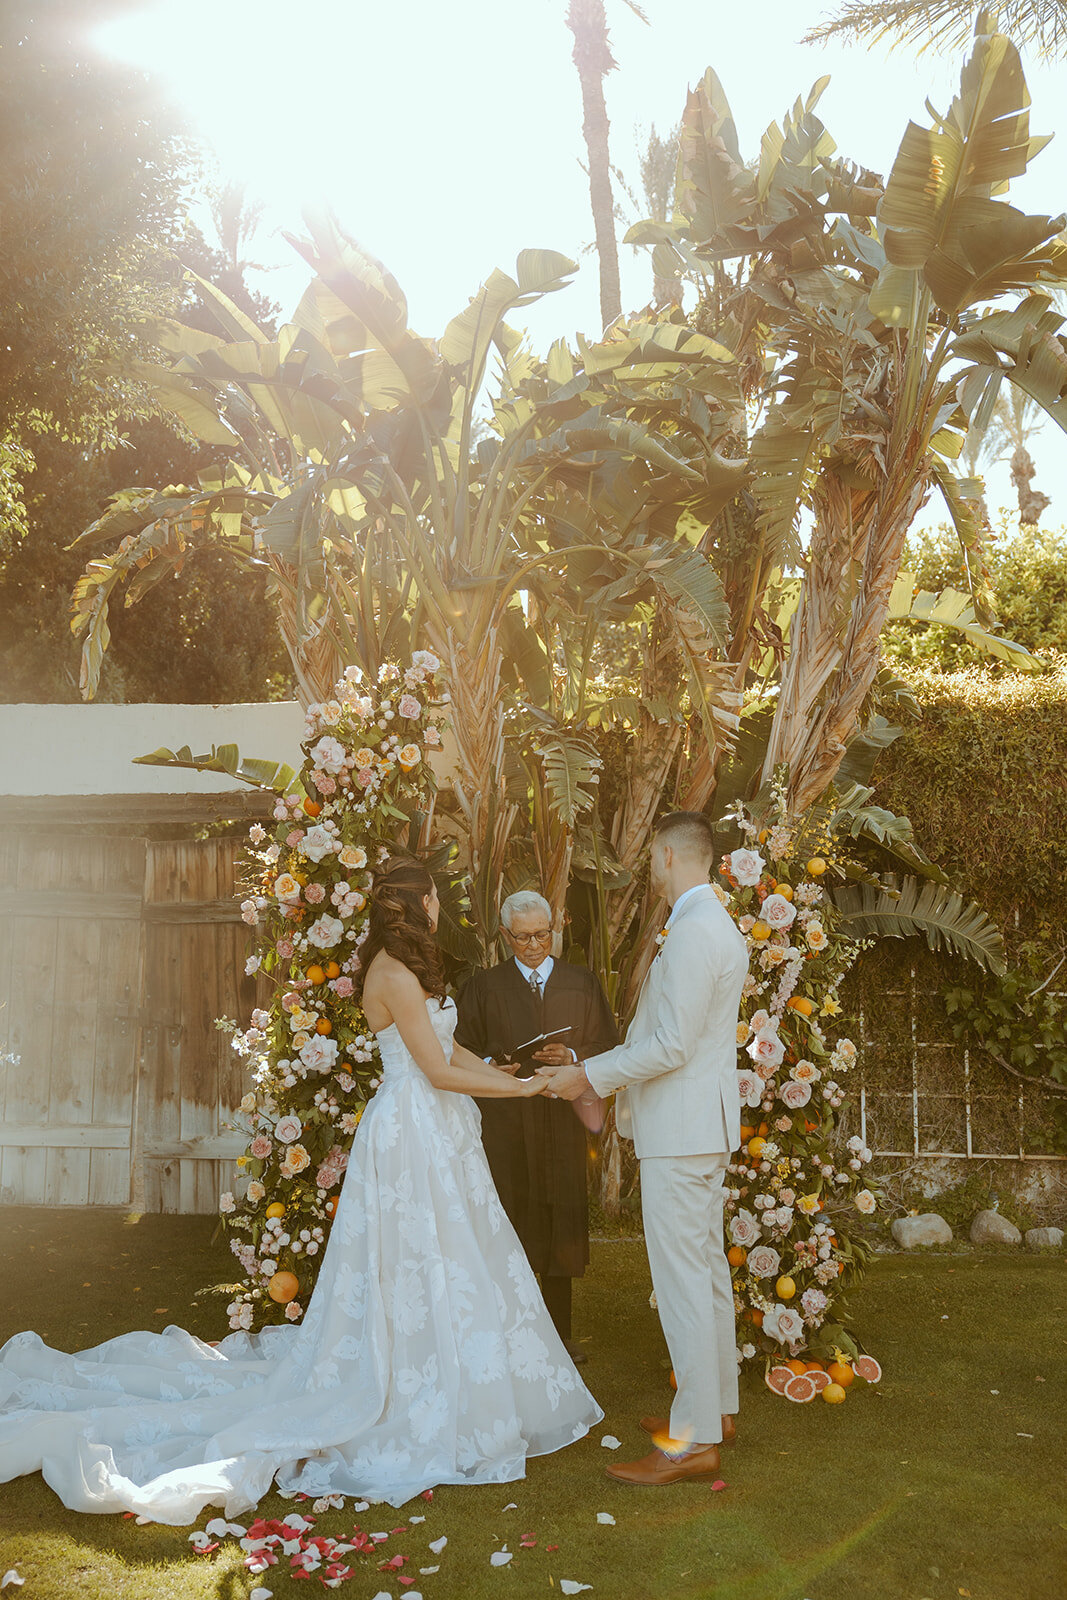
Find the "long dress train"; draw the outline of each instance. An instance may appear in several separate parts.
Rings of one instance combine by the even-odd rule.
[[[505,1481],[524,1477],[526,1458],[555,1451],[583,1436],[603,1415],[556,1334],[521,1246],[499,1202],[481,1144],[478,1106],[467,1096],[436,1090],[415,1063],[394,1025],[379,1034],[383,1079],[357,1130],[319,1277],[302,1323],[229,1334],[214,1348],[179,1327],[125,1334],[76,1355],[49,1349],[34,1332],[18,1333],[0,1351],[0,1481],[39,1470],[67,1507],[91,1513],[132,1511],[175,1526],[189,1524],[210,1504],[231,1517],[255,1506],[275,1480],[283,1493],[342,1494],[400,1505],[431,1485]],[[448,1053],[456,1020],[454,1003],[428,1001],[435,1030]]]

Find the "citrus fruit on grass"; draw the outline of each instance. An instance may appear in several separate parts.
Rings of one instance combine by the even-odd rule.
[[[671,1389],[677,1391],[677,1382],[676,1375],[672,1367],[669,1374],[669,1382]]]
[[[806,1363],[798,1358],[794,1358],[784,1363],[794,1375],[803,1375],[806,1371]]]
[[[286,1270],[282,1270],[273,1274],[268,1284],[268,1294],[276,1303],[287,1304],[295,1298],[299,1288],[299,1283],[295,1274]]]
[[[822,1368],[813,1368],[808,1371],[806,1375],[815,1383],[817,1392],[821,1392],[831,1384],[831,1380],[828,1373]]]
[[[827,1369],[832,1382],[839,1385],[843,1388],[849,1387],[854,1382],[854,1375],[852,1367],[843,1361],[833,1361]]]
[[[822,1399],[828,1403],[833,1404],[842,1403],[846,1398],[846,1389],[836,1382],[829,1382],[822,1390]]]
[[[790,1368],[784,1365],[776,1365],[765,1374],[765,1382],[772,1391],[778,1394],[783,1394],[787,1385],[795,1375]]]
[[[748,1124],[742,1124],[740,1130],[742,1144],[757,1133],[756,1127]]]
[[[878,1362],[871,1356],[863,1354],[856,1358],[853,1364],[853,1372],[855,1376],[869,1383],[877,1383],[882,1375],[882,1370]]]
[[[784,1391],[786,1398],[795,1403],[806,1403],[813,1399],[819,1390],[813,1379],[812,1374],[805,1373],[794,1375],[786,1385]]]

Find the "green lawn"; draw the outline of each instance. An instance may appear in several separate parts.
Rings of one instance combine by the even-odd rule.
[[[408,1594],[375,1560],[404,1553],[423,1600],[515,1600],[560,1594],[561,1578],[592,1584],[590,1600],[840,1600],[1060,1600],[1067,1591],[1067,1489],[1062,1458],[1067,1416],[1065,1260],[1016,1254],[880,1258],[855,1300],[864,1339],[886,1369],[880,1387],[852,1393],[844,1406],[792,1405],[758,1385],[743,1390],[738,1449],[724,1454],[725,1492],[687,1485],[660,1490],[631,1489],[604,1479],[604,1432],[624,1441],[614,1460],[636,1454],[644,1443],[635,1418],[667,1401],[662,1340],[648,1302],[649,1280],[642,1247],[626,1239],[598,1243],[577,1304],[578,1335],[589,1335],[588,1379],[607,1416],[593,1437],[554,1457],[533,1461],[526,1482],[500,1488],[446,1489],[409,1509],[427,1520],[392,1538],[337,1593],[359,1600]],[[222,1305],[190,1302],[197,1285],[227,1271],[222,1244],[210,1245],[211,1219],[9,1209],[0,1241],[6,1282],[0,1339],[29,1326],[60,1347],[79,1349],[128,1329],[179,1322],[210,1338],[224,1331]],[[282,1598],[311,1592],[277,1567],[260,1579],[247,1576],[232,1540],[206,1559],[189,1554],[188,1530],[73,1515],[37,1477],[0,1487],[0,1573],[17,1566],[26,1600],[242,1600],[260,1583]],[[365,1530],[392,1529],[404,1516],[384,1507],[359,1516]],[[315,1530],[338,1538],[352,1527],[352,1513],[328,1512]],[[506,1542],[515,1554],[510,1566],[492,1569],[488,1558]],[[280,1516],[294,1503],[272,1496],[259,1508],[264,1516]],[[438,1557],[426,1545],[444,1533],[450,1542]],[[440,1563],[439,1573],[418,1579],[418,1567]],[[522,1535],[533,1534],[538,1547],[519,1550]],[[611,1512],[615,1526],[597,1524],[597,1512]]]

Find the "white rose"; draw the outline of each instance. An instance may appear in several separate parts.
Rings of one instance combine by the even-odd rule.
[[[742,1070],[738,1072],[737,1077],[738,1090],[742,1105],[752,1108],[760,1107],[763,1095],[763,1086],[762,1082],[756,1073]]]
[[[855,1203],[857,1210],[864,1214],[872,1214],[876,1209],[876,1198],[869,1189],[863,1189],[856,1194]]]
[[[235,1200],[232,1192],[226,1191],[221,1194],[219,1204],[219,1211],[224,1214],[232,1213],[235,1208]]]
[[[760,1235],[759,1226],[755,1217],[748,1211],[742,1208],[731,1220],[728,1226],[728,1231],[731,1243],[746,1248],[756,1242]]]
[[[784,1059],[785,1049],[776,1029],[769,1027],[759,1031],[753,1038],[747,1047],[747,1052],[757,1065],[775,1069]]]
[[[289,1144],[299,1139],[302,1129],[302,1124],[300,1118],[292,1114],[286,1114],[278,1120],[274,1128],[274,1133],[279,1142]]]
[[[809,1103],[811,1098],[811,1088],[808,1082],[790,1079],[779,1089],[779,1095],[783,1103],[791,1110],[798,1110]]]
[[[781,931],[790,928],[796,917],[796,908],[790,901],[780,894],[775,893],[770,895],[763,901],[760,913],[762,920],[775,930]]]
[[[254,1204],[258,1204],[265,1196],[265,1186],[258,1180],[254,1179],[249,1182],[247,1187],[245,1197],[248,1202]]]
[[[338,1050],[337,1042],[331,1038],[315,1034],[310,1037],[300,1050],[301,1061],[308,1070],[324,1073],[331,1069],[336,1059]]]
[[[791,1343],[797,1341],[803,1336],[804,1326],[801,1315],[796,1311],[781,1304],[776,1304],[764,1317],[762,1328],[769,1336],[781,1343]]]
[[[318,948],[324,950],[332,948],[340,941],[344,933],[344,926],[341,921],[331,915],[323,915],[308,929],[307,936],[308,940]]]
[[[317,768],[331,774],[338,774],[344,767],[346,754],[344,745],[337,739],[331,736],[322,736],[308,753]]]
[[[731,873],[740,887],[750,887],[756,885],[760,880],[765,863],[762,857],[755,851],[747,849],[736,849],[728,857]]]
[[[365,850],[360,847],[349,845],[345,845],[338,854],[338,861],[345,868],[351,870],[357,870],[367,867],[367,856]]]
[[[324,827],[316,824],[308,829],[298,848],[301,854],[312,861],[318,863],[327,855],[332,854],[336,847],[336,840]]]

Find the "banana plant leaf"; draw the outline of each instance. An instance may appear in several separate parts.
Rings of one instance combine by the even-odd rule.
[[[301,787],[298,773],[286,764],[260,758],[241,757],[238,747],[232,743],[213,747],[209,754],[194,756],[189,746],[182,747],[176,752],[163,747],[149,754],[133,758],[134,763],[226,774],[252,787],[282,794],[294,792]]]
[[[924,936],[932,951],[944,949],[972,961],[984,969],[1000,975],[1006,970],[1003,936],[981,908],[957,892],[935,882],[922,883],[909,876],[898,885],[888,878],[882,886],[835,886],[827,890],[839,914],[842,930],[853,937],[899,937]]]

